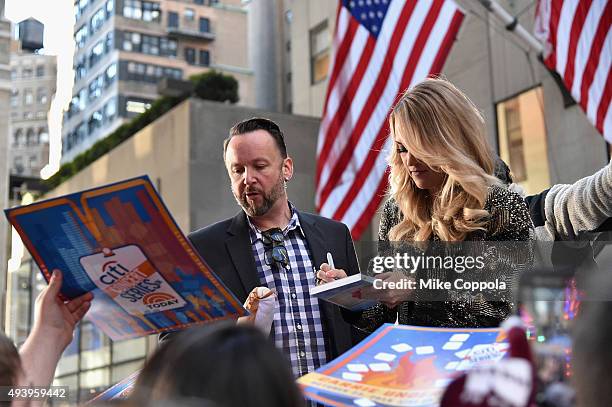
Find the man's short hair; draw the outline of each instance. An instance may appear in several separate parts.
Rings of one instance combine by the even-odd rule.
[[[259,117],[254,117],[240,122],[236,124],[230,129],[228,138],[225,139],[223,145],[223,157],[225,158],[227,147],[232,137],[241,135],[258,130],[266,130],[273,138],[283,159],[287,158],[287,151],[283,133],[282,132],[277,124],[271,120]]]

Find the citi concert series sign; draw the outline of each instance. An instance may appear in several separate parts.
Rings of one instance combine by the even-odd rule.
[[[10,223],[15,227],[47,281],[55,268],[60,269],[64,275],[62,295],[70,299],[93,290],[94,297],[88,318],[114,340],[125,339],[182,328],[212,320],[234,318],[245,315],[246,311],[232,294],[201,259],[176,224],[147,177],[143,176],[125,181],[16,208],[5,210]]]

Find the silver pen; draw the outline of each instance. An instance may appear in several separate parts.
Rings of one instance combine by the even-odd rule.
[[[327,262],[331,269],[335,269],[335,266],[332,254],[329,252],[327,252]]]

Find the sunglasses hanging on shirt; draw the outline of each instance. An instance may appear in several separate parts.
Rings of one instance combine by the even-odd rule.
[[[284,234],[280,228],[273,228],[262,232],[262,239],[265,249],[265,261],[268,266],[276,265],[278,269],[288,267],[289,262],[287,249],[284,244]]]

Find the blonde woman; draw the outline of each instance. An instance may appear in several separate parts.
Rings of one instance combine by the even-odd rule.
[[[494,157],[487,141],[483,117],[466,95],[449,82],[441,79],[428,79],[405,92],[390,114],[389,123],[394,146],[390,155],[389,199],[384,206],[379,231],[380,242],[406,242],[515,241],[529,241],[532,223],[525,203],[519,195],[508,190],[494,176]],[[397,294],[387,293],[386,301],[350,319],[354,325],[371,331],[384,322],[394,322],[397,318],[401,324],[453,327],[481,327],[496,326],[511,313],[512,305],[509,301],[488,302],[482,299],[462,301],[405,301],[398,303]]]

